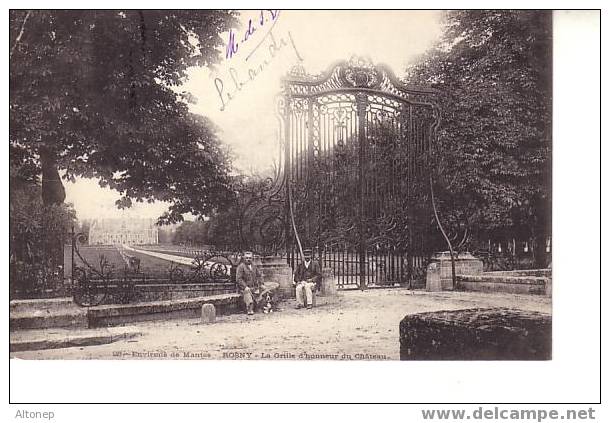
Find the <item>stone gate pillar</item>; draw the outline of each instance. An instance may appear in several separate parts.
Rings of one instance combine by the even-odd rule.
[[[432,287],[436,287],[437,282],[433,279],[439,277],[435,274],[437,269],[440,276],[440,290],[453,290],[452,274],[451,257],[449,251],[435,253],[431,259],[431,264],[436,264],[438,267],[434,273],[427,274],[426,281],[426,285],[429,290],[439,290]],[[455,271],[456,275],[462,274],[475,275],[483,273],[483,262],[468,252],[458,253],[454,258],[455,262]]]

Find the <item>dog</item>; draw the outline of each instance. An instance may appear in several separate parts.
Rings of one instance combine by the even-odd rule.
[[[263,308],[262,306],[263,313],[267,314],[273,312],[273,304],[272,297],[270,293],[266,293],[263,298],[262,300]]]

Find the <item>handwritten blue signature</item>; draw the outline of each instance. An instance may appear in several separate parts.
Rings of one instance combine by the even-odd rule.
[[[278,19],[280,14],[280,10],[260,10],[260,14],[254,23],[253,19],[249,19],[247,28],[245,31],[241,40],[236,40],[236,33],[231,29],[229,33],[228,41],[226,47],[226,60],[230,59],[237,54],[241,46],[243,46],[248,40],[252,39],[253,35],[260,29],[266,26],[266,24],[271,21],[271,26],[267,25],[268,33],[272,30]],[[265,37],[263,37],[259,42],[245,58],[246,62],[260,45]]]
[[[266,49],[261,50],[261,54],[256,65],[249,64],[247,70],[247,77],[239,74],[237,69],[231,66],[229,67],[228,71],[230,78],[230,83],[225,85],[225,81],[219,77],[214,78],[214,84],[221,104],[220,111],[224,111],[230,102],[243,90],[249,85],[268,67],[272,64],[275,59],[284,49],[292,47],[294,53],[297,60],[301,61],[303,60],[298,51],[290,31],[287,32],[287,39],[283,37],[276,38],[270,29],[261,40],[259,45],[266,40]]]

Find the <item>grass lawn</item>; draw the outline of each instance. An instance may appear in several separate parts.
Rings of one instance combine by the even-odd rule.
[[[114,272],[122,272],[125,268],[127,264],[116,246],[81,246],[78,250],[83,259],[93,267],[98,270],[100,269],[100,261],[103,257],[114,270]],[[168,277],[171,267],[179,267],[186,273],[193,269],[189,266],[183,265],[158,258],[149,256],[138,252],[129,251],[125,253],[140,259],[140,271],[149,276],[156,277]],[[72,269],[71,262],[71,249],[68,245],[65,252],[65,273],[66,277],[70,278]],[[87,267],[77,253],[74,257],[76,267]]]
[[[140,271],[148,275],[162,277],[169,277],[170,268],[180,268],[186,273],[192,271],[192,267],[172,262],[162,259],[150,256],[139,252],[129,251],[128,254],[140,259]]]

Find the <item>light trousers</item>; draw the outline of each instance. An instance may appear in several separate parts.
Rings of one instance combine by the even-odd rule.
[[[315,286],[315,282],[306,281],[302,281],[296,284],[296,294],[297,304],[303,306],[305,305],[304,300],[307,300],[307,305],[313,305],[313,289]]]
[[[247,309],[251,306],[250,305],[254,303],[254,300],[252,291],[250,287],[245,287],[242,293],[243,299]]]

